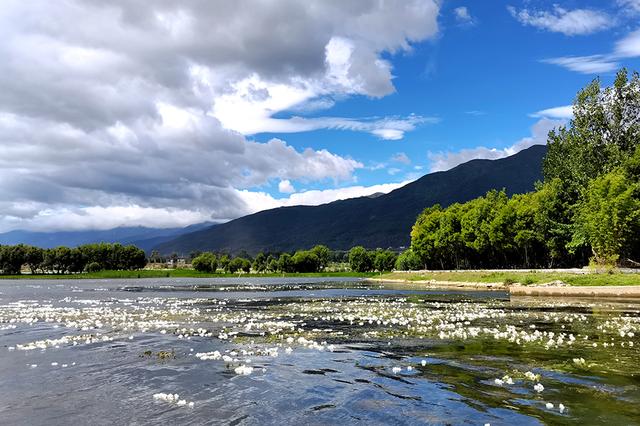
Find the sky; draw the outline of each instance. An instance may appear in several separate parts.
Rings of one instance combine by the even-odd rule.
[[[608,86],[619,68],[640,69],[640,0],[583,1],[559,0],[483,1],[391,0],[351,1],[245,0],[229,1],[114,0],[107,2],[30,0],[1,0],[0,5],[0,232],[18,229],[43,231],[105,229],[121,226],[176,227],[207,221],[224,221],[269,208],[302,204],[314,205],[341,199],[390,191],[431,172],[445,170],[475,158],[499,159],[532,145],[545,143],[548,131],[569,122],[574,94],[597,76]]]

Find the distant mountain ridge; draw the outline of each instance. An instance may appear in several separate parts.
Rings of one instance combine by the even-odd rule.
[[[545,145],[535,145],[509,157],[496,160],[472,160],[447,171],[432,173],[387,194],[343,200],[317,206],[302,206],[284,207],[263,211],[222,224],[181,235],[154,247],[164,254],[175,252],[185,254],[195,250],[207,250],[234,253],[245,251],[250,253],[291,251],[311,247],[317,244],[324,244],[332,249],[345,250],[357,245],[362,245],[368,248],[401,248],[409,245],[411,228],[417,216],[424,208],[437,204],[444,206],[477,198],[492,189],[505,189],[509,195],[532,191],[536,181],[542,180],[542,162],[547,149]]]
[[[75,247],[84,244],[102,242],[128,244],[133,244],[149,253],[154,247],[162,243],[176,238],[177,236],[213,226],[215,224],[207,222],[180,228],[152,228],[139,226],[135,227],[120,227],[108,230],[65,231],[51,232],[38,232],[19,230],[11,231],[0,234],[0,244],[5,245],[26,244],[46,248],[61,246]]]

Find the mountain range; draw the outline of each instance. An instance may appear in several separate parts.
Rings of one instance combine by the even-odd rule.
[[[357,245],[373,248],[402,249],[410,244],[410,232],[418,214],[425,208],[437,204],[444,206],[477,198],[492,189],[505,189],[509,195],[532,191],[536,181],[542,180],[542,162],[546,152],[546,145],[535,145],[509,157],[495,160],[472,160],[447,171],[431,173],[387,194],[341,200],[318,206],[304,206],[284,207],[263,211],[224,223],[181,235],[156,246],[160,253],[166,254],[174,252],[184,254],[197,250],[236,253],[243,251],[250,253],[291,251],[323,244],[335,250],[347,250]]]
[[[76,247],[84,244],[102,242],[128,244],[133,244],[149,253],[156,246],[164,242],[174,239],[183,234],[214,226],[212,223],[202,223],[180,228],[123,227],[106,230],[62,231],[58,232],[39,232],[20,230],[11,231],[0,234],[0,244],[7,245],[26,244],[44,248],[49,248],[60,246]]]
[[[504,188],[509,195],[533,190],[536,181],[542,180],[542,162],[547,148],[543,145],[535,145],[512,156],[495,160],[473,160],[446,171],[431,173],[389,193],[342,200],[316,206],[295,206],[266,210],[221,224],[201,223],[182,228],[123,227],[107,230],[64,231],[60,232],[38,232],[18,230],[0,234],[0,243],[9,245],[22,243],[46,248],[62,245],[72,247],[93,242],[109,242],[136,245],[149,253],[155,248],[162,254],[176,253],[185,255],[195,251],[210,251],[232,253],[282,252],[308,248],[321,243],[335,250],[347,250],[357,245],[373,248],[401,249],[409,245],[411,228],[417,216],[424,208],[437,204],[447,206],[456,202],[464,202],[485,194],[488,190]]]

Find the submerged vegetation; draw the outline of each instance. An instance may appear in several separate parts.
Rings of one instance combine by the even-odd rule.
[[[215,408],[223,388],[225,405],[241,394],[240,415],[259,416],[246,401],[249,390],[260,386],[259,406],[312,403],[337,413],[345,409],[362,416],[379,408],[360,405],[374,397],[388,414],[390,405],[401,404],[400,414],[433,412],[433,407],[443,403],[452,410],[448,415],[474,416],[486,422],[528,424],[524,416],[547,423],[579,423],[605,414],[612,424],[629,424],[638,418],[637,360],[639,355],[640,316],[637,305],[596,302],[546,302],[469,296],[464,294],[423,293],[399,294],[373,284],[369,290],[381,293],[364,296],[353,296],[339,283],[301,283],[290,290],[307,290],[304,296],[280,297],[251,291],[262,283],[238,282],[237,288],[204,298],[201,293],[173,298],[167,289],[146,288],[135,298],[114,291],[106,300],[93,291],[73,293],[74,287],[52,286],[59,303],[14,298],[0,305],[0,328],[8,330],[2,355],[6,361],[17,359],[24,369],[46,377],[82,376],[79,372],[95,361],[86,355],[104,353],[119,359],[106,373],[118,370],[119,383],[130,374],[134,394],[153,403],[170,403],[175,409],[204,407]],[[145,379],[145,372],[161,363],[171,375],[171,380]],[[231,385],[211,386],[235,377]],[[333,291],[315,298],[324,289]],[[40,330],[49,329],[45,339]],[[324,399],[323,388],[331,390]],[[172,290],[189,291],[179,286]],[[204,382],[196,378],[206,374]]]

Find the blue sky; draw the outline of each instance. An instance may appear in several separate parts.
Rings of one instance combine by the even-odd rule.
[[[559,2],[530,1],[525,2],[478,1],[473,2],[453,1],[444,3],[439,17],[440,33],[435,39],[413,44],[411,51],[386,56],[393,64],[395,93],[378,99],[365,96],[353,96],[339,101],[330,109],[309,113],[308,117],[330,116],[370,117],[415,115],[438,118],[440,122],[420,124],[398,141],[386,141],[369,134],[337,130],[322,130],[300,133],[258,133],[255,139],[282,138],[297,148],[324,148],[344,156],[350,156],[364,163],[366,167],[356,172],[357,182],[364,185],[403,181],[428,172],[435,165],[428,155],[482,147],[504,149],[531,135],[531,127],[541,118],[532,116],[538,111],[571,104],[577,91],[599,75],[605,85],[610,83],[618,67],[602,72],[575,72],[554,64],[544,63],[545,59],[570,56],[585,56],[611,53],[615,44],[637,28],[639,15],[633,12],[631,3],[571,1]],[[568,11],[592,10],[614,21],[611,26],[569,35],[540,26],[527,25],[513,16],[507,6],[515,7],[517,11],[553,12],[555,3]],[[639,58],[622,58],[618,63],[632,70],[639,69]],[[323,189],[327,182],[305,183],[292,182],[297,187]],[[454,10],[464,7],[471,17],[471,21],[461,21]],[[396,153],[404,153],[410,160],[410,164],[390,160]],[[274,196],[278,195],[277,184],[267,188]],[[386,164],[384,168],[369,170],[377,164]],[[282,117],[300,114],[283,112]],[[347,187],[352,182],[342,182]]]
[[[545,143],[548,130],[567,123],[571,116],[570,105],[577,91],[598,76],[608,85],[619,68],[640,69],[640,0],[584,1],[562,0],[475,1],[421,0],[324,0],[148,1],[115,0],[108,2],[30,0],[3,0],[0,13],[0,232],[15,229],[46,230],[105,229],[121,226],[175,227],[206,221],[224,221],[269,208],[302,204],[315,205],[341,199],[390,191],[431,171],[445,170],[475,158],[498,159],[537,143]]]

